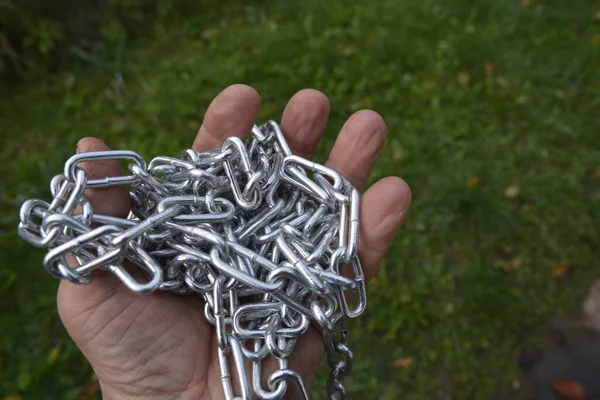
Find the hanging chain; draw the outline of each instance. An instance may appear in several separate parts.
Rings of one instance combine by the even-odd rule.
[[[147,164],[141,156],[131,151],[107,151],[76,154],[66,162],[63,174],[53,178],[50,187],[53,198],[50,204],[38,199],[27,200],[21,207],[18,231],[23,239],[35,246],[50,249],[43,260],[44,269],[53,277],[79,284],[91,283],[95,269],[109,270],[131,291],[142,294],[160,290],[182,295],[200,295],[205,301],[204,316],[215,327],[221,378],[226,399],[278,399],[284,396],[291,382],[305,400],[308,396],[300,375],[287,365],[299,337],[313,324],[321,331],[331,372],[327,387],[330,399],[345,399],[343,380],[352,370],[353,356],[347,344],[347,318],[358,317],[366,307],[365,282],[357,252],[359,223],[359,192],[337,172],[292,154],[277,123],[272,121],[253,128],[251,138],[245,141],[234,137],[226,139],[220,148],[198,153],[186,149],[179,158],[159,156]],[[131,208],[127,218],[96,214],[83,192],[87,189],[111,187],[125,185],[130,188]],[[78,164],[96,160],[129,160],[129,175],[90,180]],[[279,367],[264,379],[262,362],[269,357],[276,359]],[[147,279],[140,281],[127,271],[139,268]],[[341,274],[343,265],[350,265],[351,274]]]

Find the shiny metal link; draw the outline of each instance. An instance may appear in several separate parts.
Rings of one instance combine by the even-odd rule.
[[[147,163],[137,152],[121,150],[75,154],[65,164],[63,173],[50,181],[51,202],[31,198],[24,202],[20,211],[19,235],[34,246],[49,249],[41,264],[52,277],[80,284],[91,283],[97,270],[112,272],[129,290],[139,294],[167,291],[177,295],[198,296],[204,300],[204,317],[215,329],[221,380],[225,399],[280,399],[294,392],[303,400],[309,397],[300,375],[289,367],[288,361],[300,337],[316,325],[322,334],[331,371],[327,387],[329,399],[345,398],[343,381],[352,372],[353,356],[348,346],[347,318],[355,318],[366,309],[366,292],[364,274],[358,257],[360,194],[343,176],[327,167],[293,155],[278,123],[270,122],[253,128],[250,139],[229,138],[218,148],[198,153],[190,149],[183,151],[179,157],[159,156]],[[87,189],[115,187],[129,188],[131,207],[127,218],[96,214],[85,195]],[[109,176],[88,181],[84,162],[129,161],[127,176]]]

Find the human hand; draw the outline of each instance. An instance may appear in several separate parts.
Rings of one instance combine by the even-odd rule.
[[[132,293],[116,277],[108,274],[97,274],[91,285],[76,285],[63,280],[60,284],[57,298],[59,314],[68,332],[93,367],[99,381],[104,399],[220,399],[224,397],[222,389],[214,328],[205,321],[202,302],[199,298],[178,296],[163,292],[142,296]],[[396,177],[388,177],[379,181],[363,194],[361,201],[359,255],[367,281],[373,275],[397,233],[410,205],[410,190],[404,181]],[[386,129],[382,118],[374,111],[362,110],[351,116],[341,130],[326,165],[348,179],[357,189],[362,190],[384,143]],[[193,145],[194,151],[202,151],[219,146],[227,136],[245,137],[250,131],[259,113],[260,99],[255,89],[242,85],[234,85],[221,92],[211,103]],[[322,93],[312,90],[302,90],[292,97],[283,114],[281,126],[292,151],[299,156],[310,159],[326,125],[329,112],[329,101]],[[323,341],[317,330],[311,328],[300,338],[290,359],[290,367],[299,373],[308,387],[313,381],[324,353]],[[127,215],[129,204],[127,189],[120,187],[88,190],[86,195],[96,213],[123,217]],[[83,164],[89,179],[123,175],[118,161],[97,161]],[[98,138],[83,138],[77,145],[78,152],[109,150]]]

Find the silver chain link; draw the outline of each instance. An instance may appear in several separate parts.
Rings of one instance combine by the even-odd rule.
[[[271,121],[252,129],[251,138],[245,141],[234,137],[226,139],[220,148],[198,153],[186,149],[179,158],[159,156],[147,164],[141,156],[131,151],[101,151],[74,155],[65,164],[64,173],[53,178],[50,187],[53,198],[51,204],[35,198],[28,200],[21,206],[18,232],[23,239],[35,246],[50,249],[43,260],[44,269],[53,277],[79,284],[91,283],[95,269],[109,270],[131,291],[142,294],[162,290],[181,295],[200,295],[205,301],[204,316],[215,327],[222,385],[226,399],[278,399],[284,396],[290,383],[294,384],[304,400],[309,397],[300,375],[288,367],[288,360],[299,338],[313,325],[321,331],[331,372],[327,387],[330,399],[345,399],[343,381],[352,371],[353,356],[348,346],[347,318],[358,317],[366,307],[365,282],[357,252],[359,225],[359,192],[338,173],[324,166],[293,155],[277,123]],[[83,192],[87,189],[121,186],[130,186],[131,209],[127,218],[96,214]],[[79,164],[97,160],[129,160],[129,175],[89,180]],[[266,376],[261,363],[270,356],[277,360],[278,368]],[[130,274],[131,268],[138,268],[147,279],[138,280],[139,274]],[[343,265],[351,266],[349,274],[341,274]]]

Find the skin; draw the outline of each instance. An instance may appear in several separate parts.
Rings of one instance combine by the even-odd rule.
[[[167,293],[155,293],[151,295],[137,295],[130,292],[113,276],[105,272],[96,272],[94,281],[89,285],[75,285],[65,281],[60,282],[57,298],[59,314],[69,334],[91,364],[99,380],[104,399],[223,399],[223,394],[218,365],[216,336],[213,327],[204,321],[202,301],[196,298],[175,296]],[[359,254],[367,280],[372,277],[398,231],[409,208],[411,197],[409,186],[399,177],[387,177],[373,184],[361,197]],[[341,129],[326,165],[342,174],[362,192],[372,168],[381,151],[386,135],[386,127],[382,118],[375,111],[361,110],[352,115]],[[222,91],[212,102],[193,144],[193,150],[202,151],[219,146],[227,136],[245,137],[258,117],[260,102],[259,93],[246,85],[233,85]],[[306,89],[294,94],[283,113],[281,126],[293,152],[307,159],[311,157],[327,123],[330,107],[327,96],[315,90]],[[289,366],[300,373],[307,387],[313,382],[324,353],[323,341],[316,329],[310,328],[298,342]],[[88,190],[86,194],[96,213],[125,216],[128,210],[128,193],[124,187]],[[90,179],[123,174],[120,165],[115,161],[87,162],[83,166]],[[87,137],[79,140],[77,152],[108,150],[108,146],[98,138]],[[274,360],[270,359],[264,369],[268,371],[274,367]],[[292,384],[287,392],[293,397],[296,392]]]

